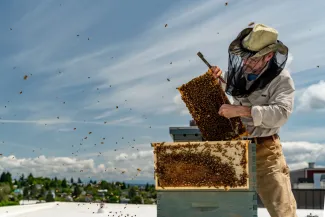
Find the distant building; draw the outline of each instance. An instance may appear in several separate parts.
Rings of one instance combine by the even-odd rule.
[[[91,195],[86,195],[85,198],[85,202],[92,202],[93,200],[93,196]]]
[[[197,126],[196,122],[194,121],[196,120],[190,120],[189,125],[192,126]]]
[[[320,180],[320,185],[322,189],[325,189],[325,175],[321,175]]]
[[[65,196],[65,200],[68,202],[73,202],[73,198],[70,196]]]
[[[23,190],[21,189],[15,189],[14,192],[15,195],[23,195]]]
[[[56,195],[54,190],[52,190],[50,191],[54,199],[56,196]],[[48,193],[48,190],[47,192],[46,190],[44,195],[45,197]]]
[[[121,193],[122,196],[128,196],[128,190],[122,190]]]
[[[106,192],[107,194],[108,190],[106,189],[101,189],[99,190],[98,191],[98,196],[104,197],[105,195]]]
[[[315,164],[314,162],[310,162],[308,168],[299,169],[297,170],[293,170],[290,172],[291,184],[293,189],[310,189],[321,188],[325,188],[325,168],[315,168]],[[314,180],[315,174],[317,174],[321,175],[319,180]],[[320,182],[320,187],[316,187],[316,182]]]
[[[124,204],[128,204],[130,201],[130,199],[124,198],[120,198],[120,203]]]

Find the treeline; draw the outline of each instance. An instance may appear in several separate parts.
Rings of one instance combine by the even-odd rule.
[[[130,200],[130,203],[145,203],[149,204],[156,199],[156,194],[154,185],[147,184],[142,192],[138,186],[131,186],[123,182],[110,182],[103,180],[99,181],[99,182],[91,180],[87,183],[83,183],[79,177],[75,183],[74,178],[70,178],[69,183],[66,178],[61,179],[44,177],[34,177],[31,172],[27,177],[23,174],[17,179],[13,180],[10,172],[3,172],[0,177],[0,205],[18,205],[20,200],[36,200],[49,202],[56,201],[72,201],[85,202],[88,200],[99,200],[112,203],[118,203],[123,196]],[[99,194],[98,190],[106,190],[107,192]],[[19,190],[22,190],[22,194],[20,194]]]

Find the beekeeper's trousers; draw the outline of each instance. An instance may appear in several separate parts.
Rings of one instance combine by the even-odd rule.
[[[296,201],[292,192],[291,187],[289,172],[290,172],[288,167],[284,156],[279,136],[274,136],[270,139],[261,139],[259,138],[254,140],[256,144],[256,156],[257,184],[257,192],[261,199],[265,207],[268,211],[271,217],[297,217],[296,212]]]

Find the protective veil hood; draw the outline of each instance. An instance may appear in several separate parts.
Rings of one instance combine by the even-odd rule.
[[[268,84],[277,76],[279,75],[284,68],[288,57],[288,49],[281,41],[277,40],[277,31],[262,24],[258,24],[253,28],[245,28],[230,45],[228,51],[229,58],[228,61],[228,67],[227,78],[226,93],[232,96],[240,98],[249,96],[253,92],[264,88]],[[254,81],[248,81],[247,76],[248,69],[244,64],[244,60],[250,58],[260,58],[271,52],[275,52],[273,56]],[[254,69],[250,69],[253,73],[254,73]]]

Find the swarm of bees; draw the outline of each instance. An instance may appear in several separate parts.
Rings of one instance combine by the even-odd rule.
[[[154,146],[154,153],[156,157],[155,164],[155,174],[158,179],[158,186],[163,188],[168,187],[207,187],[224,188],[227,190],[230,188],[243,187],[247,187],[248,170],[247,161],[247,143],[240,141],[233,141],[221,144],[220,142],[193,142],[186,144],[178,144],[174,145],[162,144],[158,144]]]
[[[239,117],[233,118],[228,119],[218,114],[219,109],[222,104],[230,104],[229,100],[222,89],[218,82],[212,75],[209,70],[208,72],[200,76],[193,79],[187,83],[177,88],[181,94],[182,99],[186,105],[195,122],[200,130],[203,137],[205,141],[228,141],[237,138],[241,135],[245,133],[245,128],[240,118]]]

